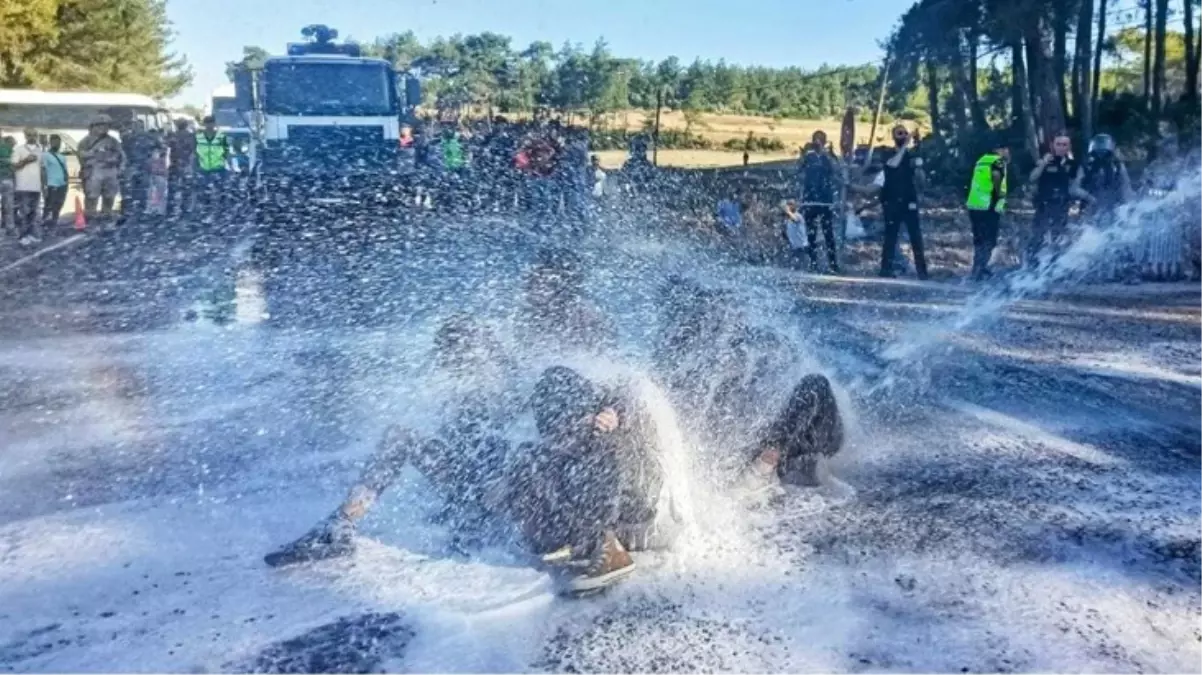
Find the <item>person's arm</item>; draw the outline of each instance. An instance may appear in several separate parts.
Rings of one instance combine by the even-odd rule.
[[[989,211],[995,211],[998,203],[1001,199],[1003,183],[1005,179],[1005,172],[1001,165],[1001,160],[994,163],[991,173],[992,182],[991,201]]]
[[[1134,192],[1128,172],[1124,163],[1120,161],[1118,164],[1118,172],[1121,196],[1124,202],[1130,202],[1134,200]]]
[[[1084,167],[1079,167],[1076,175],[1070,185],[1069,192],[1071,196],[1089,203],[1093,203],[1095,199],[1091,194],[1082,187],[1084,179]]]
[[[1032,185],[1036,184],[1043,174],[1048,165],[1050,164],[1054,157],[1050,154],[1046,154],[1039,161],[1029,176],[1028,183]]]

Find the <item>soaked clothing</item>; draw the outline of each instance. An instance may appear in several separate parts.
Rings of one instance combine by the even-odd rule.
[[[657,446],[655,426],[649,412],[630,388],[605,390],[565,367],[548,368],[537,383],[531,403],[541,441],[521,447],[510,472],[510,503],[514,519],[534,552],[547,553],[568,544],[575,552],[589,554],[600,545],[605,531],[614,531],[625,547],[635,550],[667,546],[678,529],[679,518],[665,488],[665,475]],[[617,412],[619,427],[606,433],[593,428],[593,418],[607,407]]]
[[[887,160],[883,168],[883,182],[880,197],[885,228],[880,276],[893,276],[893,260],[898,244],[898,238],[903,227],[906,229],[912,249],[917,277],[922,280],[928,276],[918,208],[917,174],[916,157],[910,152],[906,152],[896,166],[892,166],[892,159]]]

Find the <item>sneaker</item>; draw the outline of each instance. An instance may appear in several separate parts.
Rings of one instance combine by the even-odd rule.
[[[593,559],[584,573],[571,579],[567,585],[568,591],[578,594],[595,592],[604,589],[622,579],[635,570],[635,563],[625,548],[612,532],[607,532],[599,554]]]
[[[355,550],[353,525],[349,521],[342,518],[335,518],[328,522],[320,525],[294,542],[264,557],[264,562],[271,567],[280,567],[309,562],[314,562],[333,558],[351,556]]]

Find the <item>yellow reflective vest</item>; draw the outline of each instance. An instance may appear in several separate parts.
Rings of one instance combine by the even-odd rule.
[[[989,210],[992,202],[993,186],[992,172],[996,164],[1002,160],[998,154],[989,153],[982,156],[975,165],[966,205],[969,210]],[[1002,162],[1003,176],[999,190],[1000,197],[995,210],[999,212],[1004,211],[1007,191],[1006,164]]]

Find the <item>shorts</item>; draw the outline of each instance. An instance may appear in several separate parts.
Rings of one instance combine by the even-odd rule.
[[[89,198],[100,197],[106,199],[116,198],[120,193],[120,187],[119,176],[117,172],[97,171],[92,171],[85,180],[84,189],[85,195]]]

